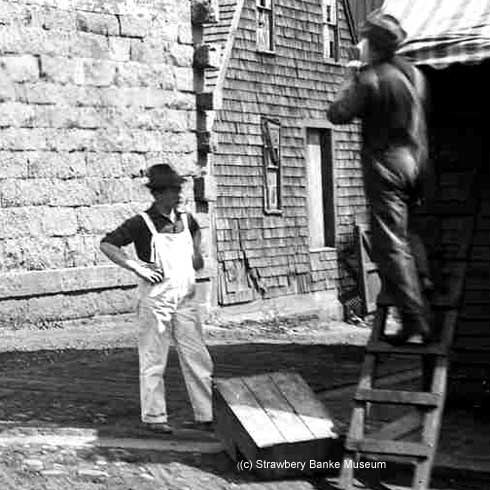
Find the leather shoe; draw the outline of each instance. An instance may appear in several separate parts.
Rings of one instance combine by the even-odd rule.
[[[214,430],[213,421],[186,421],[182,423],[182,427],[188,429],[203,431],[208,432],[213,432]]]
[[[157,423],[145,423],[145,422],[142,424],[145,429],[150,431],[153,432],[163,434],[169,434],[173,433],[173,429],[169,424],[165,422]]]

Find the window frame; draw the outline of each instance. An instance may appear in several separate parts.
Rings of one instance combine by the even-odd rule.
[[[309,251],[312,252],[335,250],[337,245],[338,231],[337,227],[338,223],[337,208],[337,187],[336,185],[337,173],[335,156],[336,152],[336,134],[335,129],[331,122],[327,120],[306,120],[302,122],[304,142],[305,182],[305,189],[306,195],[309,191],[307,160],[308,131],[313,130],[320,131],[322,140],[324,140],[326,134],[329,135],[328,142],[325,146],[326,152],[322,153],[322,191],[323,197],[322,201],[323,211],[324,234],[323,239],[324,246],[313,246],[312,239],[308,223],[308,243]],[[307,198],[305,204],[307,213],[308,221],[310,220],[310,211]],[[331,199],[327,202],[325,197],[330,195]],[[328,168],[328,177],[323,169]],[[324,192],[325,187],[328,187],[328,194]],[[327,207],[331,208],[328,213],[325,212]]]
[[[264,213],[268,215],[283,215],[283,199],[282,176],[281,142],[282,138],[282,127],[280,119],[267,116],[261,116],[260,124],[261,126],[261,134],[263,139],[262,144],[262,157],[263,179],[263,205]],[[270,207],[269,182],[269,177],[271,173],[276,175],[276,191],[277,207]],[[268,133],[268,123],[277,126],[278,136],[277,148],[274,148],[272,139]],[[269,163],[274,160],[273,155],[274,150],[277,150],[276,160],[277,164]]]
[[[257,52],[267,54],[275,54],[275,9],[274,0],[256,0],[256,48]],[[262,46],[259,40],[259,21],[261,14],[266,14],[268,16],[270,25],[269,26],[269,41],[268,46]]]
[[[323,47],[322,58],[323,56],[324,61],[332,63],[338,63],[340,59],[340,45],[339,12],[339,0],[321,0],[322,14],[322,25]],[[334,31],[333,42],[335,53],[332,54],[329,47],[329,56],[327,56],[327,32],[330,33],[330,29]],[[329,21],[327,17],[327,9],[330,4],[331,7],[332,1],[334,4],[334,13]],[[330,34],[328,34],[329,46],[330,44]]]

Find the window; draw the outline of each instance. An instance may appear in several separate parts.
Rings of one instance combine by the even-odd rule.
[[[274,52],[273,33],[273,0],[256,0],[257,10],[257,48],[259,51]]]
[[[324,50],[323,54],[325,59],[329,59],[338,60],[339,54],[339,36],[338,27],[337,4],[337,0],[322,0],[323,33],[324,43]]]
[[[308,221],[310,241],[310,248],[315,249],[329,247],[335,247],[335,201],[334,190],[333,157],[332,130],[326,129],[308,128],[306,134],[306,156]]]
[[[266,118],[262,118],[261,124],[262,126],[263,150],[264,180],[264,210],[268,213],[280,213],[282,205],[280,145],[281,128],[279,120]]]

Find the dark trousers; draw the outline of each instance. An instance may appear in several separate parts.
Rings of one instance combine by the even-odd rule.
[[[365,174],[367,192],[371,207],[372,253],[378,266],[384,290],[393,300],[400,313],[404,327],[427,327],[426,308],[421,289],[415,252],[420,253],[419,268],[426,268],[426,259],[423,245],[416,235],[410,236],[409,225],[409,215],[414,197],[414,191],[418,173],[414,160],[410,152],[402,147],[385,153],[382,158],[370,158],[366,163],[367,168]]]

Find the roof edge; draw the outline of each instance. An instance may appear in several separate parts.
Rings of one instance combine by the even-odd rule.
[[[217,81],[213,91],[213,107],[220,108],[222,101],[222,96],[223,88],[234,45],[237,32],[243,9],[246,0],[238,0],[233,17],[225,47]]]

